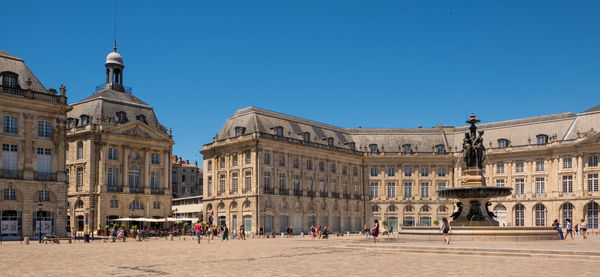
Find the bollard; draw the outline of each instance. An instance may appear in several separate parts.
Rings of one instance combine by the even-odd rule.
[[[301,237],[304,237],[304,233],[302,231],[301,233]]]
[[[349,236],[350,234],[350,232],[347,232],[346,235]]]
[[[169,236],[169,240],[173,241],[173,236],[171,233]]]
[[[284,237],[284,233],[282,232],[281,234],[281,238],[283,238]]]
[[[30,238],[27,236],[25,236],[24,239],[24,243],[27,245],[29,245]]]

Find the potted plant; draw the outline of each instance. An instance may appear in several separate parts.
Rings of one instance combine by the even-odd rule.
[[[97,236],[98,235],[104,235],[104,231],[103,224],[98,224]]]
[[[182,225],[184,226],[183,229],[183,234],[186,235],[184,234],[188,233],[188,228],[189,224],[190,223],[186,222]]]
[[[135,235],[137,232],[136,233],[137,229],[137,225],[133,225],[132,224],[131,229],[134,231],[127,234],[128,239],[129,238],[131,238],[135,237]]]
[[[438,220],[434,220],[433,223],[435,225],[439,225],[439,221]]]

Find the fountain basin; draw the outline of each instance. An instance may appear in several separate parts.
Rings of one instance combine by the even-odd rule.
[[[451,198],[461,199],[470,198],[472,199],[477,198],[489,198],[502,197],[507,196],[511,194],[512,188],[506,187],[496,187],[479,186],[475,187],[469,187],[453,188],[449,188],[438,191],[438,197]]]

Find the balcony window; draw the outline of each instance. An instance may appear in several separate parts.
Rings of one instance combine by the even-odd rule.
[[[118,159],[118,149],[116,148],[109,148],[108,151],[108,159],[113,161],[117,161]]]
[[[51,153],[52,153],[51,149],[47,148],[38,148],[37,151],[37,170],[39,174],[45,174],[49,175],[52,171],[52,158]]]
[[[17,88],[17,84],[18,84],[16,76],[11,74],[12,75],[8,75],[6,74],[1,77],[3,77],[3,81],[2,84],[4,87],[11,88]]]
[[[563,167],[564,169],[568,169],[572,168],[572,158],[568,157],[564,158],[563,159]]]
[[[565,175],[567,176],[562,176],[562,192],[569,193],[573,192],[573,176],[571,175]]]
[[[588,166],[590,167],[594,167],[598,166],[598,156],[594,155],[590,156],[589,155],[588,162]]]
[[[548,143],[548,136],[544,134],[541,134],[536,136],[537,140],[537,144],[539,145],[543,145]]]
[[[378,197],[378,182],[371,182],[370,185],[370,195],[372,198],[377,197]]]
[[[18,145],[8,144],[2,144],[2,168],[5,174],[8,172],[12,172],[13,176],[17,176],[18,162]]]
[[[436,145],[435,148],[436,152],[439,154],[445,153],[445,146],[443,145]]]
[[[396,195],[396,189],[395,182],[388,182],[387,185],[387,196],[390,198],[394,198]]]
[[[498,146],[498,148],[504,148],[508,147],[509,143],[509,140],[507,139],[502,138],[497,140]]]
[[[155,165],[158,165],[159,163],[159,159],[160,157],[158,153],[152,153],[151,156],[151,163]]]
[[[41,138],[50,138],[51,136],[51,123],[46,121],[38,121],[38,137]]]
[[[3,119],[3,132],[9,134],[18,134],[18,122],[16,117],[10,116],[4,116]]]
[[[378,149],[377,144],[370,144],[369,147],[369,152],[372,153],[378,153]]]

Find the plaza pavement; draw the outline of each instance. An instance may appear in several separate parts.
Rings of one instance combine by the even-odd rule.
[[[78,241],[72,244],[40,244],[36,242],[26,245],[16,242],[4,242],[0,247],[0,258],[2,265],[0,276],[159,276],[163,275],[194,276],[204,275],[219,276],[410,276],[600,276],[600,240],[594,237],[590,240],[543,241],[523,242],[456,242],[446,245],[439,242],[423,242],[386,239],[377,244],[361,236],[332,237],[328,240],[311,240],[307,236],[292,238],[234,240],[225,243],[214,239],[209,245],[204,238],[200,245],[189,239],[176,238],[172,241],[151,239],[141,242],[130,240],[124,243],[104,243],[98,240],[88,244]]]

